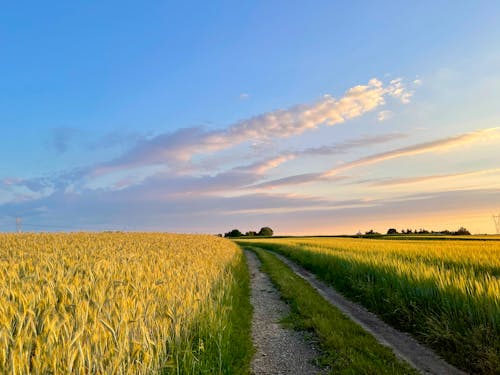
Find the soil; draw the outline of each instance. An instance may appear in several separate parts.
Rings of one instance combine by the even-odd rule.
[[[260,262],[253,252],[245,251],[251,276],[251,302],[253,306],[252,336],[256,351],[251,364],[252,374],[287,374],[294,375],[321,374],[325,372],[313,363],[320,354],[314,343],[313,339],[307,338],[303,332],[287,329],[279,321],[289,314],[289,307],[281,298],[279,293],[267,275],[259,270]]]

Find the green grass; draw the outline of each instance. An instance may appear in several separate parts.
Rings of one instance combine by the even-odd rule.
[[[183,343],[175,345],[175,350],[160,373],[164,374],[224,374],[239,375],[250,374],[250,363],[254,350],[251,335],[252,306],[250,302],[250,278],[245,256],[242,255],[238,263],[228,269],[232,276],[230,285],[216,285],[213,295],[215,310],[202,312],[193,326],[188,328],[189,338]]]
[[[382,245],[389,246],[388,242],[373,243],[373,250],[359,258],[356,250],[348,250],[338,241],[327,247],[311,247],[307,243],[285,244],[266,242],[240,243],[240,245],[253,245],[278,252],[296,262],[317,275],[321,279],[332,285],[350,299],[360,303],[370,310],[376,313],[384,320],[397,328],[411,333],[421,341],[433,348],[449,362],[471,373],[478,374],[500,374],[500,319],[497,293],[473,293],[475,289],[481,287],[480,280],[485,280],[484,285],[491,279],[490,289],[498,279],[497,273],[492,271],[490,266],[479,263],[468,264],[465,258],[461,264],[455,264],[446,260],[442,254],[434,259],[406,259],[404,254],[377,254]],[[418,270],[425,270],[428,265],[441,271],[418,278]],[[446,277],[457,278],[456,284],[445,284]],[[400,260],[396,268],[390,261],[395,257]],[[470,249],[473,254],[475,250],[480,255],[480,249]],[[467,246],[462,242],[459,246]]]
[[[261,249],[252,248],[262,262],[262,270],[268,274],[281,293],[283,298],[291,305],[291,315],[285,319],[285,323],[292,324],[296,329],[313,331],[319,339],[323,355],[319,362],[323,365],[329,367],[334,374],[418,374],[408,364],[400,362],[395,356],[390,349],[380,344],[369,334],[325,300],[304,280],[298,276],[287,266],[273,255]]]

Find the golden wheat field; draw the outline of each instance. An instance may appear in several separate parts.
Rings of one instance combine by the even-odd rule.
[[[144,374],[167,369],[179,362],[193,344],[193,327],[211,325],[217,328],[224,324],[225,310],[219,307],[233,277],[230,269],[241,260],[241,250],[232,242],[212,236],[190,235],[125,233],[75,234],[0,234],[0,365],[0,374],[60,374],[65,373]],[[197,336],[196,348],[203,352],[204,341]]]

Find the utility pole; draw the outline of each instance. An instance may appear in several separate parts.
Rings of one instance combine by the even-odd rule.
[[[16,229],[17,233],[21,233],[22,231],[22,218],[20,217],[16,217],[15,221],[16,223]]]
[[[493,219],[495,224],[496,229],[496,233],[497,235],[500,234],[500,214],[496,215],[493,215]]]

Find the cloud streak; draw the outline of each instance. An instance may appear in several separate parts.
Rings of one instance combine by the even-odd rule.
[[[384,161],[406,156],[410,156],[432,152],[438,152],[473,143],[482,140],[494,138],[498,138],[500,128],[492,128],[480,130],[434,141],[422,143],[416,145],[405,147],[390,151],[377,154],[356,160],[331,169],[323,173],[321,177],[331,177],[343,171],[357,167],[378,163]]]
[[[445,180],[458,178],[465,177],[471,177],[476,176],[496,174],[500,173],[499,167],[494,169],[488,169],[477,171],[457,173],[445,174],[432,175],[412,177],[406,178],[398,178],[386,179],[378,181],[374,181],[370,182],[370,185],[375,186],[391,186],[413,184],[438,180]]]
[[[295,184],[308,183],[323,180],[328,180],[347,170],[363,166],[374,164],[393,159],[432,152],[440,152],[461,146],[487,140],[496,139],[500,138],[500,127],[495,127],[462,134],[429,142],[422,143],[372,155],[349,162],[321,173],[311,173],[296,175],[270,181],[254,186],[256,188],[267,188]]]

